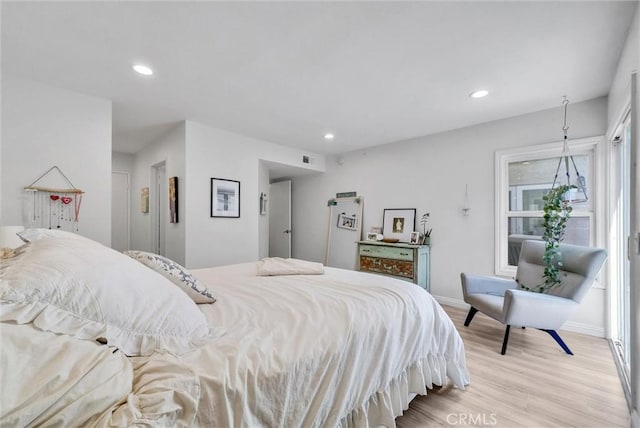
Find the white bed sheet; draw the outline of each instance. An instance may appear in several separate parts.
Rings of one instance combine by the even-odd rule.
[[[165,422],[182,426],[235,427],[256,427],[395,426],[394,418],[407,408],[409,393],[425,394],[428,386],[444,384],[448,376],[458,388],[469,383],[462,341],[450,319],[431,295],[416,285],[395,279],[358,272],[327,268],[324,275],[256,277],[256,263],[236,265],[191,271],[217,295],[218,301],[211,305],[199,305],[212,327],[222,327],[227,331],[210,344],[177,358],[167,353],[133,359],[135,369],[134,394]],[[181,415],[171,414],[171,407],[177,408],[169,396],[149,398],[145,391],[172,390],[177,375],[182,381],[181,390],[190,401]],[[130,421],[150,412],[143,405],[136,410],[129,406],[128,410],[120,409],[116,415]]]
[[[44,426],[71,427],[104,426],[110,423],[112,411],[126,400],[132,386],[133,372],[130,362],[124,354],[97,343],[40,330],[31,324],[18,325],[10,322],[2,322],[0,326],[1,347],[0,352],[0,427],[21,427]]]

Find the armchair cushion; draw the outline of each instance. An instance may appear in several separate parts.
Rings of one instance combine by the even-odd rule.
[[[503,305],[504,295],[507,290],[514,289],[518,287],[517,283],[513,280],[479,275],[473,275],[461,273],[461,278],[463,291],[464,301],[489,316],[500,322],[504,322]]]
[[[501,322],[508,325],[524,326],[541,329],[550,330],[559,329],[580,304],[574,300],[547,294],[514,289],[505,291],[503,313],[504,318]]]
[[[481,312],[502,323],[504,323],[504,316],[503,309],[504,297],[484,293],[470,294],[464,301]]]
[[[504,296],[504,292],[508,289],[513,289],[518,288],[518,284],[513,280],[501,278],[480,275],[476,275],[461,273],[461,279],[464,299],[468,304],[467,300],[468,296],[474,294],[490,294],[498,296]]]

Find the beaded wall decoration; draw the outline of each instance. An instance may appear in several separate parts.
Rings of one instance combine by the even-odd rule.
[[[79,230],[79,216],[84,192],[74,186],[66,176],[57,166],[53,166],[24,189],[27,193],[24,206],[27,227],[57,229],[76,232]],[[41,185],[56,172],[61,176],[69,187],[50,187]]]

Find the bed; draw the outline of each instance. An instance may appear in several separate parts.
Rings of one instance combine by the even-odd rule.
[[[428,388],[449,382],[461,389],[469,383],[462,340],[445,312],[426,291],[411,283],[373,274],[321,267],[322,274],[260,276],[261,261],[189,271],[170,261],[140,252],[147,262],[116,252],[88,239],[41,231],[2,265],[0,293],[1,374],[0,395],[0,426],[196,426],[219,427],[395,427],[394,419],[407,408],[411,394],[426,394]]]

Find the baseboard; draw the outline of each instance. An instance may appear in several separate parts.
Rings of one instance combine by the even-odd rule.
[[[562,330],[570,331],[603,338],[605,337],[605,331],[604,327],[598,327],[582,323],[579,323],[571,321],[566,321],[563,325],[561,329]]]
[[[460,300],[442,296],[433,295],[433,296],[436,300],[440,304],[462,309],[467,309],[470,307],[469,304],[465,303],[466,302]]]
[[[603,327],[598,327],[587,324],[569,321],[562,326],[561,330],[569,331],[599,337],[605,337],[605,331]],[[468,309],[469,305],[463,301],[449,297],[434,295],[433,296],[440,304],[462,309]]]

